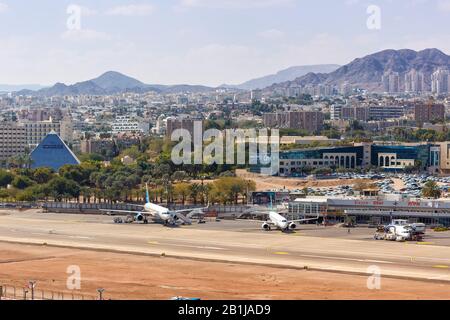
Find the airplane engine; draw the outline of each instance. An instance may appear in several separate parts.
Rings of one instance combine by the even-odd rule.
[[[289,226],[290,231],[291,230],[293,230],[297,229],[297,225],[295,223],[291,223]]]
[[[270,229],[270,225],[266,223],[265,222],[262,226],[262,229],[266,231],[269,231]]]
[[[144,216],[142,214],[138,214],[135,218],[135,219],[137,222],[141,222],[144,221]]]

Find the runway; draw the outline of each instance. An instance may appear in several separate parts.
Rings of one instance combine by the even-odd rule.
[[[267,233],[260,230],[260,225],[252,222],[231,221],[211,222],[204,225],[183,226],[178,228],[167,228],[157,224],[141,225],[118,225],[111,223],[111,217],[75,215],[34,213],[30,212],[7,214],[0,214],[0,241],[57,246],[153,255],[210,261],[220,261],[271,266],[282,268],[304,269],[361,274],[368,274],[368,267],[377,266],[383,276],[441,282],[450,282],[450,247],[431,243],[418,244],[375,241],[370,239],[371,230],[357,230],[352,234],[348,235],[346,230],[334,228],[327,231],[310,229],[291,234],[284,234],[276,231]],[[320,236],[310,236],[316,232]]]

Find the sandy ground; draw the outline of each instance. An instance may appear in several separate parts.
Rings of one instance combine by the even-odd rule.
[[[282,270],[275,268],[222,263],[199,262],[169,258],[159,258],[125,254],[99,252],[93,251],[0,243],[0,285],[12,285],[22,288],[30,278],[38,281],[37,289],[55,291],[66,291],[67,267],[71,265],[77,265],[81,268],[82,288],[75,293],[95,296],[97,287],[106,288],[105,297],[112,299],[154,299],[165,300],[175,296],[196,297],[204,299],[319,299],[323,300],[330,299],[450,299],[450,285],[426,282],[381,278],[381,290],[367,290],[367,277],[311,271]]]
[[[245,170],[236,170],[237,176],[255,181],[257,191],[263,191],[279,189],[288,189],[292,190],[297,189],[302,189],[306,187],[318,188],[327,187],[332,187],[350,185],[354,185],[355,183],[363,181],[363,182],[372,183],[374,182],[371,180],[352,179],[346,180],[335,179],[327,180],[309,180],[298,178],[287,178],[275,177],[263,176],[256,174],[248,172]]]

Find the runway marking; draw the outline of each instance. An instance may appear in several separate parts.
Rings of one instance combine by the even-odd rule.
[[[216,247],[204,246],[183,245],[181,244],[163,244],[164,245],[176,247],[182,247],[198,249],[215,250],[228,251],[228,249]],[[161,245],[161,243],[160,243],[156,241],[150,241],[147,243],[154,245]]]
[[[317,258],[325,259],[340,260],[348,261],[365,262],[373,263],[388,264],[393,264],[393,262],[376,260],[362,259],[356,259],[339,257],[329,256],[310,255],[301,255],[302,257]]]
[[[275,255],[289,255],[289,253],[287,252],[274,252]]]
[[[433,245],[436,243],[432,242],[417,242],[418,245]]]
[[[79,239],[87,239],[85,240],[93,239],[92,237],[82,236],[71,236],[68,238]]]
[[[449,269],[450,267],[446,265],[436,265],[432,267],[434,268],[445,269]]]

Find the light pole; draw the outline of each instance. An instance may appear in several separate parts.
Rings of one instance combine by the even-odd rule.
[[[103,300],[103,294],[105,290],[106,289],[100,288],[98,289],[97,290],[98,294],[99,292],[99,299],[100,301]]]
[[[29,283],[29,287],[31,290],[31,300],[34,300],[34,290],[36,285],[36,281],[32,280],[30,280]]]

